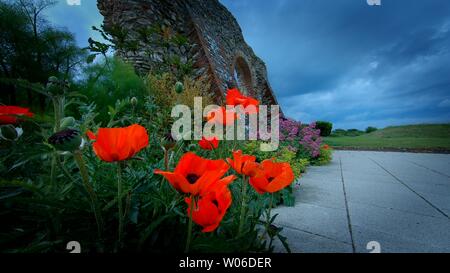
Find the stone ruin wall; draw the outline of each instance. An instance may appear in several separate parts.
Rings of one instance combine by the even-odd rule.
[[[200,76],[206,73],[211,81],[211,92],[217,103],[222,103],[227,89],[233,87],[239,87],[244,93],[256,97],[265,105],[278,104],[268,81],[265,63],[255,55],[251,47],[247,45],[243,37],[241,29],[233,15],[217,0],[98,0],[98,7],[104,18],[104,29],[108,31],[115,27],[126,29],[126,40],[139,42],[138,51],[117,50],[117,54],[127,61],[131,62],[139,73],[144,74],[149,72],[163,60],[163,56],[174,55],[180,56],[182,62],[192,61],[194,65],[194,76]],[[158,24],[174,31],[188,38],[188,45],[180,47],[162,47],[153,42],[146,42],[140,39],[139,30],[155,24]],[[155,36],[151,38],[160,41],[162,37]]]

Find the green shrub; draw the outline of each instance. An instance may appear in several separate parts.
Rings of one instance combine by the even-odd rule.
[[[335,129],[330,136],[333,137],[351,136],[349,137],[359,136],[365,134],[365,132],[357,129],[350,129],[346,130],[342,129]]]
[[[337,129],[333,130],[331,135],[329,136],[333,137],[337,137],[344,136],[346,135],[346,130],[342,129]]]
[[[142,102],[147,94],[144,81],[136,74],[132,65],[128,64],[117,58],[107,59],[104,63],[95,64],[89,67],[84,71],[84,79],[78,83],[78,88],[81,94],[87,97],[87,101],[95,103],[98,114],[97,120],[101,122],[103,126],[106,126],[109,120],[108,111],[109,113],[111,107],[114,107],[117,101],[128,98],[135,97]]]
[[[209,93],[210,85],[209,81],[207,77],[201,77],[195,80],[189,77],[184,77],[183,82],[178,82],[175,76],[169,73],[162,73],[164,74],[154,75],[152,74],[148,75],[146,80],[148,93],[155,98],[157,104],[171,110],[174,105],[183,104],[189,106],[192,110],[194,107],[194,97],[202,97],[202,102],[204,106],[214,104],[213,99]],[[182,84],[183,87],[180,93],[176,88],[177,84]]]
[[[332,131],[332,127],[333,127],[332,123],[324,121],[317,121],[316,124],[316,128],[319,129],[320,129],[320,134],[323,138],[324,137],[330,136],[330,135]]]
[[[347,131],[346,136],[359,136],[365,134],[365,132],[357,129],[350,129],[348,130]]]
[[[332,153],[333,151],[331,147],[326,144],[320,147],[320,156],[316,159],[313,162],[314,165],[320,166],[325,165],[330,163],[332,159]]]
[[[366,128],[365,132],[368,134],[374,132],[378,130],[376,127],[375,127],[370,126]]]
[[[310,164],[310,161],[308,159],[304,158],[300,159],[299,158],[298,163],[299,169],[301,173],[305,173],[307,169],[307,168]]]
[[[277,154],[274,152],[264,152],[260,150],[260,147],[261,141],[248,141],[242,148],[243,153],[246,154],[250,154],[255,156],[258,162],[261,162],[267,159],[273,158]]]

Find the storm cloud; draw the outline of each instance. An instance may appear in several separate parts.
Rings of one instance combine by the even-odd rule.
[[[381,127],[392,125],[416,123],[450,122],[450,2],[443,0],[422,1],[418,0],[383,0],[381,6],[368,6],[365,0],[345,0],[341,1],[293,0],[276,1],[266,0],[221,0],[223,4],[235,15],[241,26],[247,41],[267,64],[270,79],[284,111],[288,116],[306,122],[317,120],[333,121],[335,128],[364,128],[370,125]]]
[[[450,0],[381,0],[382,6],[369,6],[365,0],[341,0],[337,1],[315,0],[220,0],[234,15],[241,26],[246,40],[258,55],[266,62],[271,84],[286,115],[304,122],[323,120],[334,122],[335,128],[356,128],[363,129],[368,126],[383,126],[417,123],[450,122]],[[94,35],[90,29],[92,25],[101,25],[102,19],[93,0],[81,0],[82,6],[68,6],[65,0],[60,0],[58,5],[49,12],[49,20],[55,24],[64,26],[75,33],[81,46],[86,46],[88,37]]]

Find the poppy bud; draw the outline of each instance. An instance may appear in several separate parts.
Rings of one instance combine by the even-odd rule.
[[[191,152],[195,152],[197,149],[197,145],[195,144],[191,144],[187,146],[186,151]]]
[[[56,76],[52,76],[48,78],[48,84],[58,84],[59,80]]]
[[[62,95],[65,91],[66,90],[70,88],[70,84],[69,81],[65,80],[61,80],[54,76],[50,76],[52,77],[49,77],[48,82],[46,88],[48,92],[54,95]]]
[[[70,82],[66,79],[65,81],[64,79],[63,86],[64,90],[66,90],[70,88],[71,86]]]
[[[71,129],[66,129],[52,135],[48,140],[48,142],[54,146],[56,150],[63,151],[74,151],[79,149],[82,143],[82,139],[79,131]]]
[[[176,142],[173,138],[171,134],[172,133],[167,133],[164,137],[162,141],[162,145],[166,151],[170,150],[174,148],[176,144]]]
[[[73,127],[75,124],[75,119],[73,117],[69,116],[70,117],[66,117],[60,120],[60,127],[61,129],[65,129]]]
[[[184,90],[184,88],[183,83],[182,83],[178,81],[177,83],[176,81],[175,88],[176,93],[181,94]]]
[[[136,106],[138,102],[138,99],[136,97],[132,97],[130,101],[132,105],[132,106]]]
[[[12,125],[5,125],[0,127],[0,137],[5,140],[7,140],[14,141],[18,139],[21,134],[21,132],[19,135],[19,131]]]
[[[60,93],[60,87],[58,78],[54,76],[50,76],[52,77],[49,77],[48,82],[46,88],[48,92],[55,95],[56,94]]]

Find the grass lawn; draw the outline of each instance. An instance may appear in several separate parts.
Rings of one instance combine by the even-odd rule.
[[[347,136],[333,137],[328,137],[324,138],[324,142],[333,147],[338,149],[342,149],[395,150],[428,151],[434,152],[432,151],[450,152],[450,124],[428,124],[424,125],[418,125],[398,126],[388,127],[369,134],[365,134],[360,136],[351,137]]]

